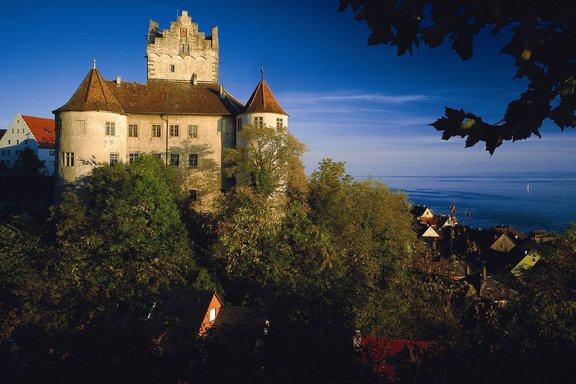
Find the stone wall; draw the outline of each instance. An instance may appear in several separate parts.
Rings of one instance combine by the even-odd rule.
[[[206,37],[204,33],[198,31],[198,23],[193,23],[186,10],[180,15],[177,21],[171,23],[170,29],[160,32],[156,22],[150,21],[147,50],[148,80],[156,79],[178,81],[192,81],[194,73],[198,82],[218,82],[218,64],[219,60],[218,27],[212,28],[212,36]]]

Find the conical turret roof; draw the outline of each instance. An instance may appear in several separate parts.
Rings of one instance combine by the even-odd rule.
[[[118,113],[123,113],[123,108],[108,86],[98,70],[94,67],[89,72],[80,85],[74,94],[66,104],[53,112],[72,111],[108,111]]]
[[[262,79],[257,86],[246,105],[243,113],[273,113],[287,115],[278,102],[266,82]]]

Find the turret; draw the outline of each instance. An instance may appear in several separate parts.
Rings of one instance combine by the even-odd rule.
[[[57,184],[70,183],[85,175],[89,174],[97,163],[113,163],[119,161],[126,161],[123,156],[126,152],[126,117],[123,108],[112,92],[94,64],[74,94],[66,104],[54,111],[56,123],[56,168]]]
[[[261,79],[244,108],[242,113],[237,117],[237,130],[241,131],[243,125],[250,124],[258,126],[264,125],[269,127],[284,128],[288,128],[288,115],[279,104],[267,83],[264,80],[264,72],[262,67],[261,72]]]

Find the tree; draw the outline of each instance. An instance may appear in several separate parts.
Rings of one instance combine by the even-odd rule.
[[[482,141],[491,154],[506,140],[522,140],[534,135],[540,137],[539,130],[545,119],[551,119],[561,130],[576,126],[576,51],[573,43],[576,38],[576,9],[570,0],[557,0],[551,1],[529,0],[519,3],[496,0],[477,1],[471,0],[450,1],[430,0],[403,1],[389,0],[340,0],[339,12],[351,7],[357,20],[366,21],[372,33],[368,40],[369,45],[384,44],[397,47],[397,55],[410,54],[422,44],[431,48],[437,48],[447,39],[460,58],[466,60],[473,57],[473,38],[481,29],[489,29],[495,34],[499,32],[510,33],[510,39],[500,52],[514,57],[516,69],[515,78],[526,78],[528,82],[527,88],[518,99],[510,102],[503,118],[496,123],[488,123],[475,114],[447,107],[444,116],[431,125],[443,133],[442,139],[447,140],[453,136],[467,137],[466,148]]]
[[[100,311],[126,304],[134,305],[161,290],[189,282],[196,272],[196,266],[180,216],[177,205],[178,189],[172,170],[164,166],[161,161],[152,156],[142,156],[130,164],[105,165],[94,169],[92,174],[85,179],[81,188],[64,192],[61,203],[54,209],[53,219],[56,229],[56,238],[62,270],[73,291],[80,291],[84,312]]]
[[[226,171],[229,176],[236,176],[242,182],[247,182],[256,192],[268,195],[285,188],[288,182],[305,189],[295,178],[302,175],[297,172],[303,168],[299,160],[306,149],[305,145],[301,143],[284,128],[280,129],[264,126],[246,125],[240,133],[240,144],[235,148],[225,150],[225,161],[230,164]]]
[[[43,175],[43,170],[45,170],[45,162],[38,159],[36,155],[33,150],[26,146],[18,155],[18,159],[16,160],[13,168],[12,169],[12,174],[20,176],[30,176]]]

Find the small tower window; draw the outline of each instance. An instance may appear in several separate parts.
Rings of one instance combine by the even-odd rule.
[[[276,120],[276,124],[277,128],[283,128],[284,124],[283,126],[283,119],[281,118],[277,118]]]
[[[254,125],[255,127],[262,128],[263,126],[263,117],[254,117]]]
[[[181,28],[180,31],[180,37],[182,38],[186,38],[187,36],[187,29],[185,28]]]
[[[175,72],[175,64],[171,64],[170,67],[170,72],[173,73]]]

